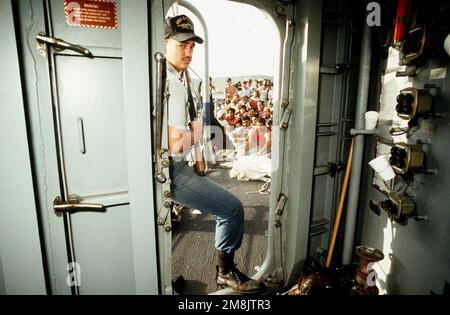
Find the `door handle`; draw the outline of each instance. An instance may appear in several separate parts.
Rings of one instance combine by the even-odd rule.
[[[67,49],[74,51],[84,56],[91,58],[93,57],[92,53],[87,49],[81,46],[70,43],[67,42],[61,39],[53,37],[45,36],[45,34],[41,32],[42,33],[40,33],[36,35],[36,39],[39,45],[41,45],[40,49],[43,49],[42,45],[46,44],[55,48],[56,50],[61,51]]]
[[[79,196],[74,195],[70,195],[67,201],[63,201],[59,195],[54,199],[53,204],[54,211],[57,213],[73,213],[82,211],[87,212],[104,212],[107,210],[103,204],[96,204],[80,203],[81,199]]]

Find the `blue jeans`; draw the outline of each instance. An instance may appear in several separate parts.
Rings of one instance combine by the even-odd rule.
[[[176,202],[191,208],[215,215],[216,224],[215,243],[216,249],[224,252],[231,253],[238,249],[241,245],[243,235],[244,217],[244,210],[241,201],[231,193],[213,181],[206,177],[198,176],[192,167],[188,165],[186,161],[177,161],[171,160],[170,172],[171,184],[171,198]]]

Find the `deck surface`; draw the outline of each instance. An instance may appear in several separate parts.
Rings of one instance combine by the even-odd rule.
[[[214,245],[215,218],[209,214],[192,214],[191,210],[187,209],[181,213],[182,220],[174,225],[172,250],[173,254],[172,273],[175,278],[182,276],[185,281],[180,281],[180,285],[175,285],[176,293],[183,295],[199,295],[208,294],[219,290],[215,282],[217,260]],[[265,259],[267,243],[268,215],[270,195],[265,195],[258,193],[247,193],[258,191],[264,183],[263,181],[252,181],[244,182],[229,178],[229,170],[217,168],[210,170],[207,176],[238,197],[244,205],[245,213],[244,235],[242,245],[235,255],[235,262],[240,270],[249,276],[254,275]]]

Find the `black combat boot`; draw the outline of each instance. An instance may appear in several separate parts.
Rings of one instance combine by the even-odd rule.
[[[230,288],[238,293],[245,294],[251,294],[260,293],[264,291],[267,287],[262,282],[257,280],[251,279],[237,269],[236,265],[234,263],[234,253],[229,254],[221,251],[217,251],[218,256],[217,277],[216,281],[219,286],[223,288]]]

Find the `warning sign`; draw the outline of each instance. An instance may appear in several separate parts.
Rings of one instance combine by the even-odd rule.
[[[64,0],[64,8],[67,24],[71,26],[86,27],[105,29],[117,29],[118,24],[117,13],[117,8],[115,0]]]

